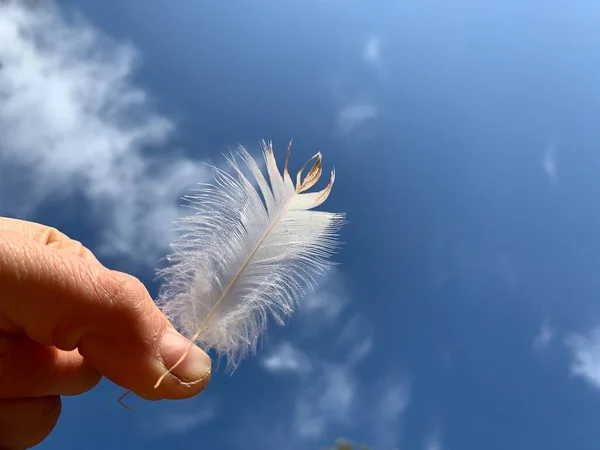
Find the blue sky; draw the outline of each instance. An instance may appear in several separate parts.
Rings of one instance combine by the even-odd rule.
[[[210,176],[201,163],[241,143],[257,155],[259,139],[272,139],[280,158],[290,138],[295,140],[294,166],[321,150],[326,170],[335,165],[337,179],[326,209],[348,214],[339,266],[301,306],[286,328],[271,327],[261,351],[230,376],[219,370],[204,393],[188,401],[151,403],[132,398],[133,413],[115,403],[122,390],[107,381],[82,397],[66,399],[62,419],[42,449],[85,448],[263,448],[318,449],[341,436],[382,449],[423,450],[596,449],[600,440],[600,67],[600,7],[589,1],[401,1],[296,0],[251,2],[78,0],[30,13],[6,9],[0,19],[0,194],[0,214],[48,223],[91,246],[106,265],[138,275],[155,296],[154,271],[166,251],[181,195]]]

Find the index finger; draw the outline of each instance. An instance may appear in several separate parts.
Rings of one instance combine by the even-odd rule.
[[[82,356],[107,378],[147,399],[191,397],[204,388],[210,376],[210,359],[200,348],[193,346],[184,362],[155,389],[154,385],[159,377],[188,349],[190,342],[172,329],[140,281],[128,275],[111,270],[70,253],[52,248],[10,232],[0,231],[0,329],[9,332],[22,332],[37,342],[64,350],[78,349]]]

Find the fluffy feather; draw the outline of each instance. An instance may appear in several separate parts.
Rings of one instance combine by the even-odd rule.
[[[328,198],[335,180],[334,170],[327,186],[321,191],[305,192],[317,183],[322,173],[322,156],[318,152],[298,171],[295,184],[288,171],[291,142],[288,148],[283,173],[279,172],[271,143],[262,145],[267,174],[266,178],[258,164],[244,148],[240,147],[237,154],[241,165],[233,154],[226,159],[232,174],[213,166],[215,183],[202,185],[198,192],[186,197],[195,214],[179,220],[178,226],[183,233],[171,244],[172,252],[167,258],[170,264],[158,272],[164,279],[157,302],[170,321],[185,335],[205,349],[214,349],[219,355],[227,358],[228,368],[233,371],[243,358],[254,352],[270,315],[280,324],[293,312],[306,287],[315,287],[315,275],[323,274],[333,264],[329,259],[338,247],[338,232],[344,221],[344,214],[312,210]],[[304,172],[312,161],[312,165],[305,177]]]

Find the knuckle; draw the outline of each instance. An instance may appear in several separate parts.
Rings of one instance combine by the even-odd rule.
[[[145,287],[141,281],[135,277],[118,271],[105,271],[101,284],[110,301],[116,306],[121,307],[126,305],[129,307],[133,306],[137,308],[146,299],[147,291]]]
[[[69,242],[69,250],[74,254],[85,259],[90,260],[90,259],[94,260],[96,259],[92,252],[85,246],[80,241],[71,239]]]
[[[42,230],[40,238],[42,242],[42,244],[51,246],[70,239],[64,234],[57,229],[53,227],[47,226]]]
[[[125,274],[116,272],[118,273],[115,278],[117,283],[117,289],[116,294],[117,298],[121,299],[144,298],[146,290],[142,282],[138,279],[130,275]]]
[[[98,260],[91,251],[83,245],[83,243],[78,240],[70,238],[69,236],[55,228],[47,226],[44,226],[37,234],[36,240],[40,241],[45,246],[66,251],[87,260],[96,261]]]

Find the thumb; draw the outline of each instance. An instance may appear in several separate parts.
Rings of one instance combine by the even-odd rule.
[[[208,356],[197,346],[193,346],[184,360],[155,390],[155,382],[190,348],[190,342],[175,331],[157,307],[141,282],[132,276],[107,269],[96,262],[87,260],[76,255],[29,240],[15,234],[0,232],[0,332],[23,332],[32,340],[64,350],[78,349],[81,355],[107,378],[146,399],[183,398],[195,395],[205,387],[210,377],[211,362]]]

